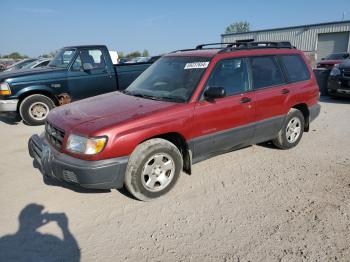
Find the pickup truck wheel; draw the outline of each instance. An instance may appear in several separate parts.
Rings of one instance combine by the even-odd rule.
[[[125,176],[125,180],[124,183],[129,192],[136,198],[143,201],[148,201],[163,195],[169,191],[175,184],[179,176],[183,166],[182,156],[179,150],[175,145],[168,141],[160,138],[156,138],[144,142],[137,146],[133,153],[130,156]]]
[[[54,102],[49,98],[48,97],[43,95],[36,94],[27,97],[22,101],[19,108],[19,112],[24,122],[28,124],[29,125],[40,125],[44,124],[46,118],[50,110],[54,108],[55,106]]]
[[[293,108],[292,108],[287,115],[284,123],[276,138],[272,141],[275,146],[281,149],[289,149],[294,147],[298,144],[302,137],[305,123],[303,114],[298,110]]]

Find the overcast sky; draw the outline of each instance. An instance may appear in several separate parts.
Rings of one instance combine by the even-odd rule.
[[[146,49],[153,55],[178,49],[192,47],[199,43],[216,42],[220,41],[220,35],[231,22],[243,20],[250,22],[252,30],[264,29],[341,20],[344,11],[346,20],[350,20],[350,0],[328,0],[258,1],[251,0],[247,1],[219,0],[212,1],[178,0],[169,1],[163,0],[149,0],[83,1],[61,0],[57,1],[39,0],[0,0],[0,54],[5,54],[15,51],[35,57],[43,53],[47,53],[64,46],[80,44],[106,44],[110,50],[114,50],[127,52]]]

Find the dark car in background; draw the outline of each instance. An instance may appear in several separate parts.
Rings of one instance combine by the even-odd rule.
[[[321,60],[317,65],[317,69],[318,68],[332,69],[334,65],[338,64],[342,62],[342,60],[349,58],[349,53],[345,53],[346,52],[342,53],[335,53],[331,54],[324,58],[322,58],[322,62]]]
[[[335,96],[350,97],[350,59],[345,59],[347,60],[343,60],[343,62],[339,64],[334,66],[330,73],[330,75],[328,81],[328,94],[331,96]]]

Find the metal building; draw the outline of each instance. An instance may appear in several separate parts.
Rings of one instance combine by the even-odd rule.
[[[240,33],[222,34],[221,37],[223,43],[232,42],[239,40],[270,41],[289,41],[300,50],[304,51],[309,56],[312,61],[318,61],[322,58],[332,53],[350,52],[350,20],[346,21],[323,23],[288,27],[253,31],[245,33]]]

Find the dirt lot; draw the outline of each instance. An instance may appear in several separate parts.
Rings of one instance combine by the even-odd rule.
[[[220,156],[195,165],[191,176],[183,174],[175,187],[168,195],[149,203],[140,202],[131,198],[123,191],[88,191],[73,187],[64,187],[60,184],[52,185],[45,184],[38,170],[34,169],[30,158],[27,153],[27,141],[31,134],[41,132],[44,127],[28,127],[8,117],[0,117],[0,205],[1,209],[0,240],[0,260],[3,261],[11,256],[28,261],[52,260],[87,261],[283,261],[350,261],[350,100],[339,100],[324,99],[320,117],[312,124],[310,133],[305,134],[297,148],[287,151],[277,150],[268,145],[258,145]]]

